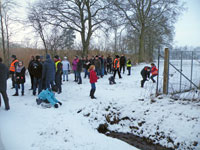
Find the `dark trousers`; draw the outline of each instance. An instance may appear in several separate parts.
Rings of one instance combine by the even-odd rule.
[[[61,82],[62,78],[61,79],[61,74],[56,74],[55,79],[56,86],[58,87],[58,91],[59,93],[62,92]]]
[[[94,96],[94,94],[96,90],[96,88],[95,83],[91,83],[91,84],[90,97],[92,98],[96,98]]]
[[[31,84],[31,89],[33,89],[34,81],[34,76],[30,74]]]
[[[14,72],[12,72],[11,75],[12,83],[12,87],[15,88],[15,79]]]
[[[153,75],[150,77],[154,84],[156,82],[153,78],[158,75]]]
[[[4,100],[5,108],[7,110],[9,110],[10,109],[8,95],[7,97],[7,92],[5,91],[0,91],[1,94]],[[1,105],[1,96],[0,98],[0,107]]]
[[[128,75],[131,75],[131,67],[127,67],[128,73]]]
[[[74,70],[74,74],[75,80],[73,81],[77,82],[78,80],[77,76],[77,72],[78,71]]]
[[[42,90],[42,80],[43,79],[34,77],[33,82],[34,80],[33,85],[33,95],[37,94],[36,93],[36,89],[38,88],[38,95]]]
[[[111,65],[107,65],[107,73],[111,73],[112,71],[112,66]]]
[[[119,68],[118,68],[114,70],[114,75],[113,75],[115,79],[116,72],[118,72],[119,78],[122,78],[120,73]]]
[[[120,66],[120,74],[122,69],[123,69],[123,75],[125,72],[125,65],[123,64],[121,65]]]
[[[77,72],[77,74],[78,84],[82,84],[81,72]]]
[[[15,84],[16,95],[17,93],[18,95],[18,90],[20,86],[20,84]],[[24,94],[24,83],[22,83],[21,86],[21,93]]]
[[[146,80],[147,82],[147,76],[142,75],[143,80],[141,82],[141,87],[143,87],[145,82]]]
[[[46,82],[45,88],[50,88],[51,86],[51,89],[54,85],[54,81],[52,80],[53,81],[48,80],[44,81]]]

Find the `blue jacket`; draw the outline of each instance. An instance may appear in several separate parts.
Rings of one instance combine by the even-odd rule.
[[[41,92],[40,93],[38,96],[38,98],[45,101],[46,100],[47,100],[51,103],[50,104],[54,106],[57,102],[58,104],[58,100],[55,98],[55,94],[49,89],[45,89],[47,90],[44,90]]]
[[[42,75],[42,79],[45,79],[47,81],[55,81],[55,75],[56,71],[54,62],[49,58],[50,59],[48,59],[44,62],[42,72],[43,70]]]

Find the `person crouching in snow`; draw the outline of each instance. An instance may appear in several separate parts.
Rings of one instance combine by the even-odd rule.
[[[153,78],[158,75],[158,70],[153,62],[152,64],[151,62],[151,75],[152,73],[151,77],[150,77],[154,84],[156,82]]]
[[[96,97],[94,95],[96,88],[95,83],[96,83],[98,78],[95,71],[95,66],[93,65],[91,65],[88,70],[89,73],[90,71],[90,80],[91,86],[90,95],[91,99],[96,99]]]
[[[50,103],[53,107],[58,108],[60,104],[61,105],[63,104],[55,98],[55,93],[58,92],[58,88],[55,84],[52,88],[52,89],[47,88],[47,89],[42,91],[38,96],[38,99],[36,99],[37,104],[39,105],[43,102],[46,103]]]
[[[142,69],[141,73],[143,80],[141,80],[141,87],[143,87],[145,82],[145,81],[149,81],[147,79],[147,76],[149,79],[150,75],[151,68],[147,66],[146,66]]]

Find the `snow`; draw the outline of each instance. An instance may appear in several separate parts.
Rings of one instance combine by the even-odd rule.
[[[200,150],[200,102],[173,100],[168,96],[163,95],[156,98],[154,95],[156,86],[152,81],[146,82],[144,88],[140,88],[140,82],[141,78],[140,73],[141,69],[148,64],[143,64],[132,67],[132,75],[130,76],[123,74],[121,79],[116,78],[117,85],[108,85],[108,78],[112,75],[108,75],[103,78],[99,79],[96,85],[97,89],[95,95],[97,99],[92,101],[89,96],[89,92],[91,87],[88,79],[83,79],[83,84],[79,85],[73,81],[75,77],[71,73],[68,82],[63,82],[63,93],[55,96],[64,104],[59,108],[43,108],[37,105],[35,101],[36,97],[27,89],[30,88],[30,81],[28,77],[25,86],[25,96],[21,96],[15,97],[11,96],[15,91],[11,88],[11,80],[8,81],[8,93],[10,100],[11,110],[6,112],[2,106],[0,109],[0,134],[5,150],[114,150],[119,150],[123,149],[128,150],[138,149],[122,141],[108,137],[102,134],[98,133],[97,129],[100,124],[107,123],[109,131],[114,131],[126,133],[131,133],[143,137],[147,137],[164,146],[170,147],[181,150],[189,148],[195,150]]]

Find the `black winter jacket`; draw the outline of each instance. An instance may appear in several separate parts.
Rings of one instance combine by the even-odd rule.
[[[7,89],[7,80],[9,77],[9,71],[6,65],[1,63],[0,64],[0,91],[6,91]]]

